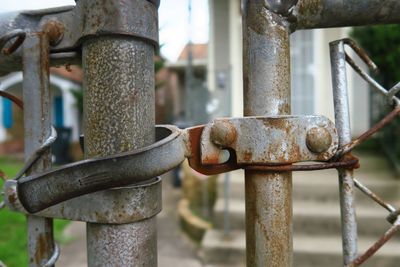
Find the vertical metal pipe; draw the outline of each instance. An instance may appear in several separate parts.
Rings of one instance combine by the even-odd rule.
[[[153,45],[142,40],[131,37],[113,36],[91,38],[83,44],[84,94],[84,123],[85,145],[85,157],[105,156],[142,147],[152,144],[155,138],[154,83],[154,67],[153,63],[154,49]],[[155,216],[147,219],[132,223],[119,225],[87,223],[88,266],[145,266],[152,267],[157,266],[157,242],[156,221]],[[103,198],[97,196],[100,206]],[[105,190],[102,194],[108,194]]]
[[[331,67],[334,100],[335,120],[336,128],[338,132],[339,140],[339,148],[351,142],[351,134],[349,108],[346,68],[345,50],[343,41],[338,41],[330,43],[330,50],[332,69]],[[339,169],[339,184],[342,226],[343,262],[344,260],[344,265],[347,265],[357,257],[357,227],[354,200],[354,191],[353,170],[343,169]]]
[[[33,153],[50,136],[51,130],[51,115],[50,113],[51,107],[49,81],[49,40],[46,34],[41,32],[28,35],[23,45],[23,99],[25,100],[24,111],[25,143],[25,158],[28,159]],[[28,231],[29,266],[34,267],[43,266],[53,254],[54,247],[53,232],[53,220],[48,218],[39,217],[32,215],[27,215]],[[32,167],[30,173],[42,172],[51,168],[51,153],[49,149]]]
[[[243,21],[243,68],[244,90],[244,116],[250,116],[257,115],[268,116],[290,114],[290,51],[289,26],[283,17],[271,12],[264,6],[263,1],[251,0],[244,0]],[[247,266],[257,267],[266,266],[292,266],[292,177],[291,172],[278,173],[245,170],[246,225],[246,248]],[[288,1],[282,1],[282,5],[286,5]]]

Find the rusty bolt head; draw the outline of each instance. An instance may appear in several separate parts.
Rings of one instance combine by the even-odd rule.
[[[211,127],[210,136],[211,141],[218,145],[225,147],[230,145],[234,142],[235,142],[237,137],[237,133],[235,127],[229,121],[225,120],[219,120],[214,122],[213,126]]]
[[[315,127],[310,129],[307,133],[306,138],[306,143],[309,150],[315,153],[322,153],[327,151],[330,147],[332,143],[332,137],[328,130],[326,128],[320,127]]]
[[[51,45],[55,45],[59,43],[62,39],[64,34],[65,29],[63,25],[63,24],[58,21],[54,20],[50,20],[46,22],[43,27],[43,30],[47,35],[49,39],[49,41]]]

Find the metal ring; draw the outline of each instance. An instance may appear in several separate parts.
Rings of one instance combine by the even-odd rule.
[[[164,173],[176,167],[185,159],[186,147],[182,135],[182,131],[173,126],[156,126],[156,133],[158,141],[149,146],[140,149],[100,158],[89,159],[66,165],[60,168],[36,174],[19,179],[17,187],[19,201],[28,212],[34,213],[61,202],[78,196],[110,188],[130,185],[134,183],[146,181]]]
[[[12,54],[14,51],[18,49],[25,39],[26,35],[25,31],[21,29],[16,29],[6,33],[0,37],[0,44],[1,52],[6,55]],[[4,47],[10,40],[15,39],[13,38],[18,38],[8,47]]]
[[[54,250],[52,255],[48,260],[43,266],[44,267],[49,267],[54,266],[60,255],[60,251],[59,247],[57,243],[54,243]]]

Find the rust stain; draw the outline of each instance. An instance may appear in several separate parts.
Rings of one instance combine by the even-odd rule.
[[[246,162],[250,162],[252,160],[252,156],[253,156],[252,152],[248,150],[246,150],[245,152],[244,150],[242,157]]]
[[[57,44],[62,38],[64,34],[65,28],[59,21],[53,20],[51,20],[47,22],[46,23],[43,27],[43,29],[44,33],[48,36],[50,44],[53,45]]]
[[[310,16],[317,15],[320,13],[323,7],[322,2],[321,0],[311,0],[303,1],[305,0],[300,0],[298,5],[298,9],[300,14],[306,14]]]
[[[223,173],[241,168],[236,164],[236,157],[234,153],[232,154],[227,162],[221,164],[211,165],[203,165],[201,162],[201,146],[200,142],[202,133],[204,128],[204,124],[200,126],[194,127],[188,129],[189,140],[190,148],[190,156],[188,157],[188,161],[191,168],[200,173],[206,175],[211,175]]]
[[[50,233],[41,233],[40,235],[39,233],[36,243],[35,259],[34,257],[35,262],[37,265],[41,264],[43,259],[45,259],[49,257],[49,252],[52,251],[53,247],[53,243],[49,242],[51,240],[51,236]]]
[[[8,195],[8,200],[10,204],[14,204],[17,200],[17,195],[16,197],[14,190],[12,193]]]

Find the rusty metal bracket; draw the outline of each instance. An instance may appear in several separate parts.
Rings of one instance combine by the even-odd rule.
[[[323,116],[311,116],[285,116],[230,118],[216,119],[205,127],[201,139],[201,160],[204,165],[211,165],[220,163],[225,149],[233,150],[236,155],[236,163],[241,166],[248,165],[284,165],[298,162],[313,161],[326,161],[333,157],[338,147],[338,136],[334,125],[330,120]]]

